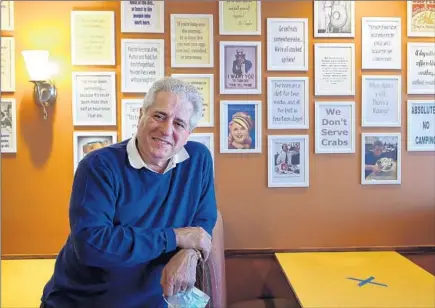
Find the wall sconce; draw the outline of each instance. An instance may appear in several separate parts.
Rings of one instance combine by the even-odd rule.
[[[44,119],[47,119],[47,108],[56,101],[57,93],[55,85],[51,78],[56,69],[55,64],[48,62],[49,52],[45,50],[24,50],[22,53],[25,62],[26,68],[30,78],[30,82],[34,83],[34,98],[36,102],[42,106],[44,114]]]

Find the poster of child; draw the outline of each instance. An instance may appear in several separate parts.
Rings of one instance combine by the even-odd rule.
[[[233,104],[228,106],[228,149],[255,149],[256,145],[255,141],[256,139],[255,120],[256,122],[255,113],[255,105],[249,105],[245,104],[241,105],[237,104]]]

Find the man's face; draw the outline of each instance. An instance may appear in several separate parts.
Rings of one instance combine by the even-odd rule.
[[[145,160],[150,160],[146,163],[159,164],[164,163],[173,156],[185,145],[190,134],[190,119],[193,112],[193,107],[191,103],[182,100],[173,93],[165,92],[159,92],[155,97],[155,102],[145,111],[141,108],[137,133],[138,148],[141,155],[145,156]]]
[[[374,156],[379,156],[381,155],[383,151],[383,147],[382,146],[378,146],[378,145],[374,147],[373,152],[376,155]]]

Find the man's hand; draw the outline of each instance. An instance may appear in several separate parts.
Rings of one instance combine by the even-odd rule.
[[[180,228],[174,229],[176,237],[176,243],[178,247],[187,249],[189,248],[201,250],[203,254],[204,260],[205,261],[207,260],[210,253],[212,247],[211,236],[201,227],[186,227],[184,228]]]
[[[199,257],[197,252],[192,249],[182,249],[173,256],[164,268],[162,272],[161,283],[163,290],[163,296],[171,296],[181,292],[187,291],[194,286],[196,279],[196,268]]]

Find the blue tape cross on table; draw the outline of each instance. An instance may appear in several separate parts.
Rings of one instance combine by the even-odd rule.
[[[388,287],[387,285],[382,283],[374,282],[372,281],[376,278],[372,276],[368,277],[370,278],[365,279],[361,279],[350,277],[346,278],[352,280],[359,281],[358,286],[361,287],[367,284],[372,284],[381,286]]]

